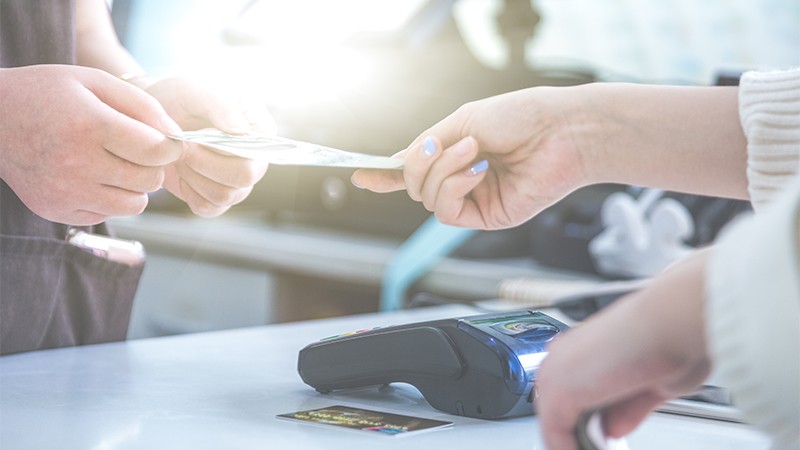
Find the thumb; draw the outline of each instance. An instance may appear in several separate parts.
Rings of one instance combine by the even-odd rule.
[[[151,127],[166,136],[180,133],[181,129],[177,124],[166,112],[159,102],[153,97],[141,89],[129,83],[101,71],[96,71],[96,76],[90,78],[84,85],[101,101],[116,111]]]
[[[667,398],[648,392],[622,402],[613,405],[606,408],[603,414],[604,420],[604,431],[609,437],[616,438],[622,437],[633,431],[657,406],[666,400]]]

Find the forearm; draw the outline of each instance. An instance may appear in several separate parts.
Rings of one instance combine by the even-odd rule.
[[[737,89],[730,87],[679,87],[603,83],[577,87],[575,93],[580,106],[578,114],[565,119],[585,159],[584,163],[589,183],[609,182],[654,187],[670,190],[736,198],[748,198],[746,172],[747,159],[746,140],[739,121]]]
[[[125,48],[120,44],[112,24],[105,0],[77,0],[77,60],[78,64],[103,70],[114,76],[131,76],[145,73],[141,67]],[[143,76],[127,80],[140,87],[145,88],[153,81]]]

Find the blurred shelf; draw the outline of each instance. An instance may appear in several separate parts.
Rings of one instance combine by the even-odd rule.
[[[111,226],[120,238],[140,240],[149,252],[268,272],[314,278],[366,287],[378,288],[386,265],[401,242],[397,239],[385,238],[308,226],[274,225],[250,218],[228,217],[209,219],[149,213],[134,217],[112,219]],[[466,300],[496,297],[499,282],[507,278],[524,277],[538,277],[554,279],[587,279],[587,275],[545,267],[528,258],[472,259],[445,258],[418,282],[417,288],[436,295]]]

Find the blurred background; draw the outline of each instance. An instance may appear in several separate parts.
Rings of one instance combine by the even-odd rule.
[[[598,81],[693,85],[736,84],[743,70],[800,66],[800,0],[437,0],[113,0],[112,15],[121,41],[152,76],[182,75],[239,91],[245,98],[266,103],[277,121],[279,135],[352,151],[390,155],[406,147],[420,133],[467,101],[537,85],[565,86]],[[222,218],[209,221],[195,218],[167,193],[154,196],[147,214],[114,223],[120,235],[142,240],[148,251],[148,263],[134,309],[131,338],[262,324],[379,310],[385,277],[429,213],[402,193],[379,195],[353,188],[346,169],[272,166],[251,197]],[[599,211],[610,194],[620,191],[638,200],[671,199],[681,204],[692,225],[676,245],[691,248],[709,243],[724,224],[749,207],[739,202],[662,192],[650,193],[637,187],[602,185],[580,190],[556,206],[516,229],[460,235],[447,248],[421,268],[403,284],[402,305],[446,301],[474,301],[500,296],[504,280],[523,278],[536,281],[535,296],[574,283],[591,283],[648,276],[598,263],[588,244],[604,230]]]

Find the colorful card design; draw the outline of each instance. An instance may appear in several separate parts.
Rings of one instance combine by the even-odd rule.
[[[278,418],[351,429],[372,432],[384,435],[395,436],[453,426],[452,422],[429,419],[337,405],[322,408],[277,415]]]

